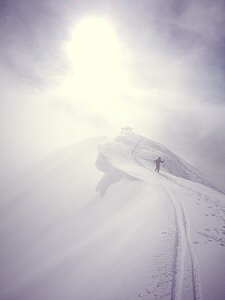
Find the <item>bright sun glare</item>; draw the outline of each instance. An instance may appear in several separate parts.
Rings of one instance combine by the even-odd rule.
[[[72,80],[70,88],[72,94],[74,94],[83,98],[89,106],[101,107],[109,104],[110,101],[119,101],[120,95],[126,84],[126,76],[122,64],[122,47],[117,35],[112,25],[106,20],[101,18],[94,17],[86,19],[77,24],[72,30],[70,39],[66,44],[66,52],[69,58],[72,71]]]

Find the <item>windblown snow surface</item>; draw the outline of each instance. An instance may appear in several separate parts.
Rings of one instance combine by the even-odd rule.
[[[0,206],[0,300],[102,300],[166,299],[175,300],[225,300],[225,196],[198,171],[160,144],[135,134],[121,135],[114,139],[101,138],[88,140],[58,152],[32,171],[27,178],[22,179],[8,191],[2,191]],[[153,161],[159,156],[165,160],[159,173],[154,172]]]

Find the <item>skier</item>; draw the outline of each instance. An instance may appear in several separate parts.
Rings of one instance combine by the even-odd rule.
[[[154,162],[156,165],[155,171],[159,172],[160,168],[160,163],[164,163],[164,160],[161,160],[161,157],[158,157],[158,159],[154,160]]]

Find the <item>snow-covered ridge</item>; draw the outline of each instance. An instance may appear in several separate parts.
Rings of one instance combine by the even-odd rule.
[[[122,134],[113,139],[114,140],[109,140],[99,144],[99,153],[105,157],[115,166],[120,166],[131,160],[135,160],[138,164],[144,167],[144,168],[152,170],[154,164],[154,160],[160,157],[165,161],[161,166],[162,171],[170,174],[174,176],[178,177],[198,183],[203,184],[220,192],[221,192],[213,183],[208,180],[204,174],[177,155],[175,154],[163,145],[157,142],[143,136],[133,133],[127,134]]]
[[[94,138],[70,146],[54,153],[33,169],[27,177],[12,185],[9,191],[0,192],[0,265],[2,272],[0,278],[0,299],[47,300],[84,300],[88,299],[97,300],[138,300],[159,299],[172,300],[222,300],[225,293],[225,271],[223,265],[225,258],[225,196],[209,187],[193,181],[195,169],[188,165],[188,174],[186,163],[170,151],[161,145],[136,134],[118,136],[114,139],[104,138]],[[154,172],[152,161],[160,155],[165,161],[159,174]],[[186,180],[171,173],[184,176],[190,175],[191,180]]]

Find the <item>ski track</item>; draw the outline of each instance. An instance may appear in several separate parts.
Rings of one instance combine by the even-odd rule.
[[[185,275],[185,260],[187,255],[190,255],[191,262],[191,266],[189,266],[191,270],[192,296],[192,300],[202,300],[200,285],[200,280],[197,261],[192,245],[189,222],[184,210],[183,206],[179,200],[174,198],[169,188],[160,180],[162,186],[164,190],[168,196],[173,207],[175,220],[175,229],[176,231],[174,247],[173,260],[172,266],[173,270],[170,299],[173,300],[179,300],[183,299],[182,294]],[[131,152],[131,156],[138,165],[142,166],[139,161],[135,158],[134,152],[143,139],[142,137],[136,144]]]
[[[131,154],[131,158],[139,165],[143,167],[143,166],[138,160],[134,154],[136,150],[139,145],[143,140],[144,138],[143,137],[139,139],[136,143],[134,147],[131,151],[130,154]]]
[[[171,201],[174,210],[175,220],[176,233],[175,240],[173,262],[173,273],[171,289],[171,300],[179,300],[183,299],[182,295],[185,272],[185,258],[189,253],[191,261],[191,266],[189,266],[191,270],[192,294],[193,300],[202,300],[200,285],[200,279],[198,271],[198,266],[194,251],[192,245],[190,234],[190,229],[188,219],[185,213],[185,211],[180,201],[174,198],[169,189],[163,182],[162,186]]]

